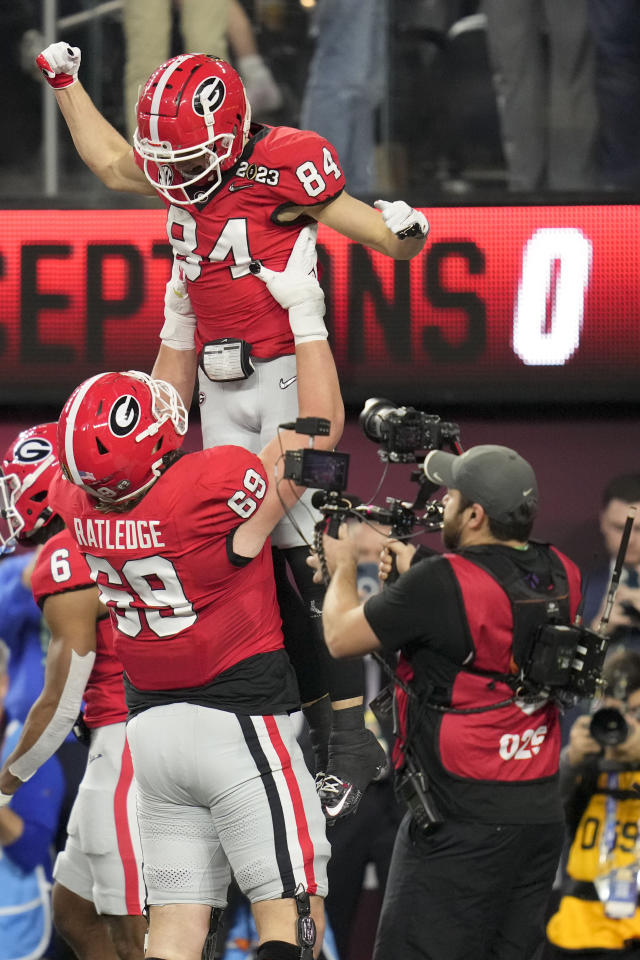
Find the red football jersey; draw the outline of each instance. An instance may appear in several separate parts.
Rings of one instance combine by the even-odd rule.
[[[113,633],[110,618],[104,617],[96,622],[96,659],[85,690],[84,699],[85,704],[84,717],[87,726],[94,728],[124,721],[127,715],[122,674],[123,669],[113,650]],[[32,591],[36,601],[40,606],[50,596],[64,593],[93,585],[88,566],[69,531],[65,529],[47,541],[39,555],[32,576]]]
[[[196,345],[198,352],[207,341],[224,337],[241,338],[251,343],[253,356],[263,359],[294,353],[294,343],[286,311],[276,302],[262,282],[250,274],[248,264],[256,258],[275,271],[284,269],[298,234],[309,218],[303,217],[293,224],[277,224],[277,212],[291,205],[312,206],[337,198],[346,185],[335,148],[317,133],[290,128],[253,125],[252,135],[239,161],[223,179],[221,185],[203,205],[178,206],[168,204],[167,233],[177,259],[183,264],[192,305],[197,318]]]
[[[222,446],[183,456],[166,471],[137,505],[125,514],[99,512],[89,497],[58,474],[51,488],[50,498],[72,532],[111,613],[115,634],[115,649],[132,684],[140,690],[166,690],[203,686],[221,673],[248,657],[284,648],[276,595],[269,541],[258,555],[245,565],[233,564],[228,535],[259,508],[267,488],[265,469],[257,456],[240,447]]]

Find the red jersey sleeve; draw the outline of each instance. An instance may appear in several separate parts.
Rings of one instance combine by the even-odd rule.
[[[260,508],[267,490],[267,476],[262,462],[256,455],[241,447],[231,446],[221,446],[207,449],[192,456],[198,463],[188,463],[192,458],[188,456],[181,461],[187,466],[192,491],[190,498],[193,512],[197,517],[196,526],[200,529],[206,529],[216,536],[223,536],[254,515]],[[176,472],[175,480],[181,483],[181,476]],[[173,470],[169,470],[166,478],[171,476]]]
[[[88,567],[71,534],[65,529],[50,539],[43,547],[36,562],[32,577],[32,591],[36,602],[41,606],[48,596],[86,587],[94,587]]]
[[[275,192],[280,195],[281,202],[306,206],[325,203],[339,195],[345,189],[345,180],[335,147],[323,137],[312,131],[302,131],[291,128],[276,128],[271,129],[268,140],[269,152],[269,164],[279,171],[279,182]]]

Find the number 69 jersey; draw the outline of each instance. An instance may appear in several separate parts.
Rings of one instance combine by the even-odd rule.
[[[222,337],[240,338],[250,342],[254,356],[265,360],[295,352],[287,313],[274,299],[265,286],[249,273],[249,262],[257,258],[274,271],[283,270],[300,230],[309,220],[305,215],[293,223],[277,223],[277,216],[288,207],[318,205],[334,199],[343,191],[345,184],[335,148],[315,132],[253,125],[251,136],[237,164],[224,176],[218,188],[205,203],[186,206],[170,205],[167,218],[167,233],[176,258],[187,278],[189,295],[197,320],[196,347],[199,352],[205,342]]]
[[[137,504],[125,513],[98,511],[92,498],[58,474],[52,484],[51,499],[76,540],[111,615],[114,631],[114,646],[129,682],[139,691],[183,691],[210,686],[222,674],[234,676],[233,668],[250,659],[258,676],[269,672],[267,663],[260,668],[261,656],[281,652],[285,660],[269,542],[249,563],[232,554],[233,530],[258,510],[268,487],[263,462],[243,448],[224,446],[181,456],[156,482]]]

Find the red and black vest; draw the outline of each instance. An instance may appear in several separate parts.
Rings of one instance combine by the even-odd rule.
[[[424,658],[401,656],[397,670],[396,702],[399,732],[394,751],[395,768],[402,767],[407,746],[432,783],[440,807],[446,809],[447,784],[523,784],[540,782],[557,775],[561,738],[558,708],[552,701],[524,703],[514,698],[514,687],[507,680],[517,674],[519,650],[524,648],[532,630],[548,620],[551,612],[558,623],[570,623],[575,616],[580,597],[580,574],[576,565],[553,548],[544,547],[541,555],[548,558],[546,577],[527,572],[500,551],[477,554],[445,554],[458,587],[472,648],[465,664],[450,664],[451,681],[446,688],[433,689],[428,673],[429,650],[424,651]]]

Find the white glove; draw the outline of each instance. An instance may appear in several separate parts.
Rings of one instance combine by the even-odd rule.
[[[165,322],[160,332],[160,338],[165,345],[177,350],[189,350],[195,348],[196,317],[192,309],[191,303],[183,273],[178,262],[174,260],[171,277],[166,286],[164,309]]]
[[[72,47],[63,41],[49,45],[36,59],[36,64],[41,70],[49,85],[56,89],[64,88],[72,85],[76,82],[81,59],[81,50],[77,47]]]
[[[6,794],[0,791],[0,808],[1,808],[9,804],[13,796],[12,794]]]
[[[411,207],[405,202],[400,200],[392,202],[382,200],[378,200],[374,203],[374,207],[381,211],[385,225],[400,239],[405,239],[409,237],[417,237],[426,238],[429,231],[429,224],[425,216],[419,211]]]
[[[316,247],[317,223],[302,229],[295,243],[284,271],[276,272],[266,267],[259,261],[253,261],[250,266],[251,272],[265,282],[270,293],[283,308],[289,310],[289,320],[296,344],[316,340],[327,339],[328,333],[323,318],[325,314],[324,293],[317,279],[317,258]]]

